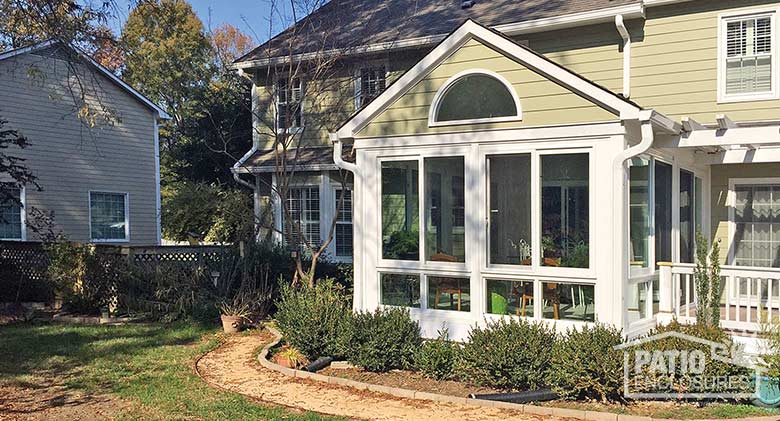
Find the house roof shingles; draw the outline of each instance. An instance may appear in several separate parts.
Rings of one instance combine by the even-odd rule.
[[[236,63],[247,62],[295,54],[317,52],[340,48],[347,49],[367,45],[431,36],[446,35],[468,19],[474,20],[485,26],[492,26],[594,11],[602,9],[640,3],[642,0],[477,0],[472,7],[463,9],[459,0],[331,0],[299,22],[237,60]]]

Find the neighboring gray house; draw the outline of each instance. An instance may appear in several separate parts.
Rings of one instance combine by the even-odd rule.
[[[53,212],[55,227],[73,241],[116,244],[151,245],[160,244],[160,192],[158,126],[159,120],[170,118],[167,113],[78,49],[51,40],[25,48],[0,53],[0,118],[8,122],[5,128],[17,130],[29,140],[30,146],[23,150],[8,150],[12,154],[27,159],[25,164],[33,173],[43,191],[29,185],[18,192],[23,206],[7,205],[0,207],[0,240],[37,240],[31,228],[33,209]]]

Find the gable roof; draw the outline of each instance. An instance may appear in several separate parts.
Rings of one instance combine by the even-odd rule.
[[[540,31],[582,24],[613,21],[616,14],[624,14],[626,18],[644,16],[644,0],[477,0],[471,8],[461,8],[461,0],[331,0],[289,28],[235,61],[234,67],[241,68],[269,65],[272,58],[342,49],[353,49],[357,52],[378,51],[407,46],[436,44],[465,20],[471,19],[506,33]]]
[[[138,100],[143,104],[158,114],[158,118],[163,119],[171,119],[170,115],[162,108],[125,82],[111,71],[94,60],[82,50],[75,46],[64,44],[57,40],[48,40],[25,47],[15,49],[0,53],[0,61],[24,54],[33,52],[53,46],[57,44],[63,45],[75,52],[100,73],[104,75],[123,90]]]
[[[635,118],[642,109],[639,105],[571,71],[496,31],[468,19],[415,65],[389,86],[385,91],[346,121],[337,131],[336,136],[343,139],[352,138],[371,121],[469,40],[474,38],[521,64],[531,70],[568,89],[618,116],[622,119]]]

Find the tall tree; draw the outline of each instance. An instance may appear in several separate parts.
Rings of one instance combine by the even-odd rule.
[[[199,103],[204,89],[213,76],[211,43],[204,31],[202,23],[188,3],[182,0],[142,0],[130,13],[122,30],[121,41],[126,53],[123,75],[124,79],[167,109],[178,131],[170,129],[160,133],[169,142],[175,141],[185,125],[185,120],[189,117],[198,115]]]

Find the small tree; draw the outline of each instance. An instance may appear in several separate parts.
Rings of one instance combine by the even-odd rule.
[[[720,303],[721,287],[720,264],[720,252],[719,241],[714,242],[710,248],[708,240],[704,237],[700,230],[697,229],[696,236],[696,265],[694,276],[697,300],[697,323],[709,326],[717,326],[720,319]]]

